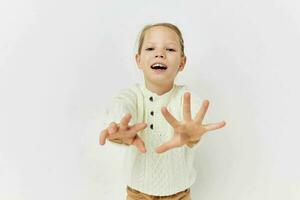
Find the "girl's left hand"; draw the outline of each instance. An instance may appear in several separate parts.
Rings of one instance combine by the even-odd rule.
[[[209,102],[208,100],[203,101],[202,106],[198,112],[194,120],[193,120],[191,116],[190,93],[186,92],[184,95],[183,110],[183,121],[181,122],[177,121],[175,117],[168,111],[166,107],[162,107],[161,111],[163,115],[168,122],[174,129],[174,135],[172,139],[156,148],[156,153],[162,153],[173,148],[180,147],[186,144],[194,143],[200,140],[202,136],[206,132],[221,128],[225,126],[225,121],[217,123],[206,124],[206,125],[202,124],[205,114],[208,108]]]

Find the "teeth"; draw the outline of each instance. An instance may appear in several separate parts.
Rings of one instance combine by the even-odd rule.
[[[166,70],[167,68],[167,66],[161,63],[156,63],[152,65],[151,68],[157,70]]]
[[[160,63],[156,63],[158,64],[154,64],[153,67],[166,67],[166,66]]]

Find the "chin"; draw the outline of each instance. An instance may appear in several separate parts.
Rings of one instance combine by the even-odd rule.
[[[154,84],[157,85],[163,85],[171,83],[169,82],[174,82],[174,79],[173,81],[169,80],[164,77],[157,77],[155,78],[154,78],[150,80],[148,78],[148,83]]]

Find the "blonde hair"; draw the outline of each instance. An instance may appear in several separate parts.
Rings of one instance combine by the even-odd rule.
[[[141,49],[143,44],[146,32],[150,29],[154,27],[160,26],[165,27],[172,29],[176,33],[179,38],[180,45],[182,54],[182,56],[185,56],[184,51],[184,42],[181,31],[180,31],[178,27],[170,23],[158,23],[154,24],[150,24],[145,26],[144,27],[141,32],[139,37],[138,44],[138,53],[139,55],[141,53]]]

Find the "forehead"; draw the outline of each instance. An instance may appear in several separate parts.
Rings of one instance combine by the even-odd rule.
[[[176,32],[170,28],[162,26],[156,26],[158,27],[153,27],[149,29],[145,32],[144,41],[146,43],[153,43],[160,42],[177,44],[178,46],[179,42],[179,38]]]

